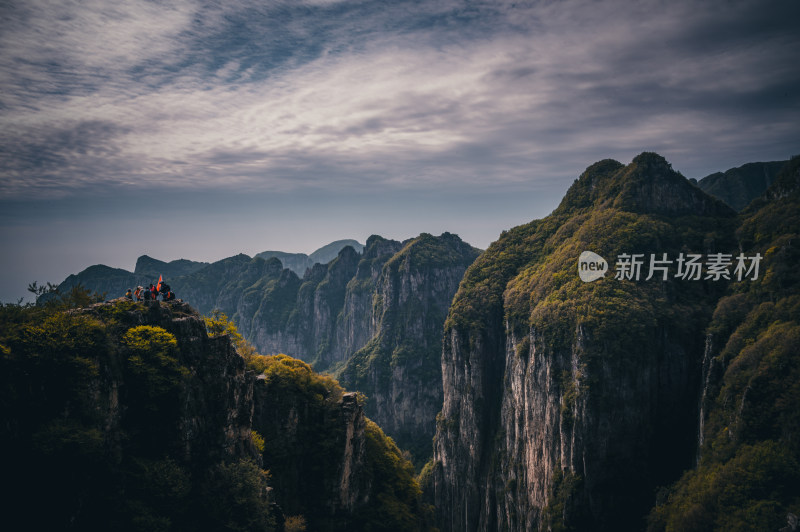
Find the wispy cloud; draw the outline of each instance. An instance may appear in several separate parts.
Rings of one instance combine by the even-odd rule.
[[[595,159],[655,148],[687,165],[702,168],[701,157],[718,159],[768,147],[788,150],[798,139],[795,126],[800,115],[799,74],[793,63],[800,51],[797,2],[541,2],[520,7],[510,3],[410,2],[231,2],[221,6],[188,1],[163,4],[141,0],[130,2],[63,3],[33,2],[4,8],[0,35],[0,198],[65,194],[98,186],[239,187],[256,190],[289,190],[296,188],[475,186],[571,176]]]

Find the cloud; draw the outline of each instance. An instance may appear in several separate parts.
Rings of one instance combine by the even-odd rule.
[[[141,1],[46,8],[35,3],[3,8],[6,22],[0,42],[6,51],[0,62],[0,158],[0,199],[38,193],[68,194],[96,186],[208,188],[237,186],[247,190],[277,190],[376,187],[403,188],[513,186],[535,179],[570,179],[595,160],[613,156],[624,160],[645,149],[661,150],[678,167],[703,168],[703,160],[787,150],[800,139],[793,132],[800,110],[796,88],[800,78],[793,62],[800,50],[796,2],[691,3],[687,2],[542,2],[521,6],[502,3],[473,6],[456,2],[303,2],[158,3]]]

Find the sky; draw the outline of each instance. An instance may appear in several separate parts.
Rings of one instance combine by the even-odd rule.
[[[607,157],[628,164],[640,151],[657,151],[687,177],[699,178],[749,162],[787,159],[800,151],[800,0],[621,1],[418,1],[294,0],[288,1],[0,0],[0,271],[0,302],[26,296],[28,282],[59,282],[95,263],[131,270],[142,253],[166,261],[182,258],[205,261],[269,250],[309,253],[330,241],[353,237],[363,243],[371,233],[402,240],[424,233],[451,232],[484,249],[506,229],[549,214],[585,167]]]

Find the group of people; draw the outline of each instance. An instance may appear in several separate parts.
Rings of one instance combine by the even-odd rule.
[[[138,301],[157,300],[159,295],[161,295],[163,301],[170,301],[175,299],[175,295],[171,290],[169,285],[159,280],[158,285],[150,284],[149,288],[145,288],[141,286],[137,286],[135,290],[127,289],[125,297],[129,299]]]

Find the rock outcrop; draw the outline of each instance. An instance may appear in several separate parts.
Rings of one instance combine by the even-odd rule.
[[[564,527],[580,530],[630,530],[642,528],[656,487],[675,480],[693,461],[705,330],[716,300],[727,286],[710,280],[686,281],[674,278],[676,265],[673,261],[667,281],[658,275],[646,281],[650,255],[675,261],[681,253],[709,254],[734,249],[735,213],[675,173],[660,155],[643,153],[626,167],[615,161],[602,161],[588,168],[549,217],[505,232],[468,270],[448,316],[442,357],[444,402],[436,434],[430,484],[441,530],[544,530]],[[609,260],[611,272],[596,282],[584,283],[578,277],[578,256],[588,249]],[[625,254],[642,254],[645,262],[639,280],[614,279],[613,258]]]
[[[332,378],[315,374],[305,362],[285,356],[242,358],[227,335],[208,337],[203,319],[185,302],[133,302],[122,299],[69,310],[58,308],[0,309],[0,369],[0,439],[4,456],[15,456],[4,477],[16,487],[12,515],[36,529],[127,530],[177,529],[186,530],[226,529],[273,530],[285,515],[303,515],[312,529],[333,531],[374,528],[379,521],[394,529],[425,530],[426,521],[411,463],[364,413],[360,395],[344,391]],[[33,512],[42,502],[36,493],[47,496],[48,512]]]
[[[135,530],[171,526],[192,531],[200,520],[212,526],[235,522],[267,525],[271,519],[267,493],[257,485],[260,458],[252,442],[254,377],[227,337],[209,338],[202,320],[187,304],[151,302],[137,304],[120,300],[67,311],[49,308],[20,310],[13,326],[7,321],[0,338],[2,348],[2,443],[4,456],[15,456],[14,464],[5,470],[6,478],[16,487],[11,506],[22,521],[7,516],[9,522],[26,523],[30,529]],[[254,481],[238,495],[251,498],[240,508],[214,486],[237,477]],[[243,519],[230,516],[227,512],[248,511],[256,513]],[[42,497],[48,500],[47,511],[41,511]],[[229,508],[213,506],[212,498]]]
[[[369,317],[369,323],[354,324],[344,327],[343,331],[371,331],[372,336],[361,348],[348,358],[339,376],[348,388],[360,390],[368,396],[367,413],[380,424],[402,448],[408,449],[417,460],[429,457],[431,439],[435,431],[435,418],[442,405],[441,368],[442,328],[451,302],[466,269],[477,255],[476,250],[455,236],[446,233],[439,237],[424,234],[408,242],[378,270],[375,263],[366,256],[354,281],[349,286],[343,313],[352,322]],[[347,338],[346,349],[356,346],[365,339],[363,334]],[[367,313],[365,296],[369,296],[372,304]],[[374,287],[365,293],[365,285]]]

